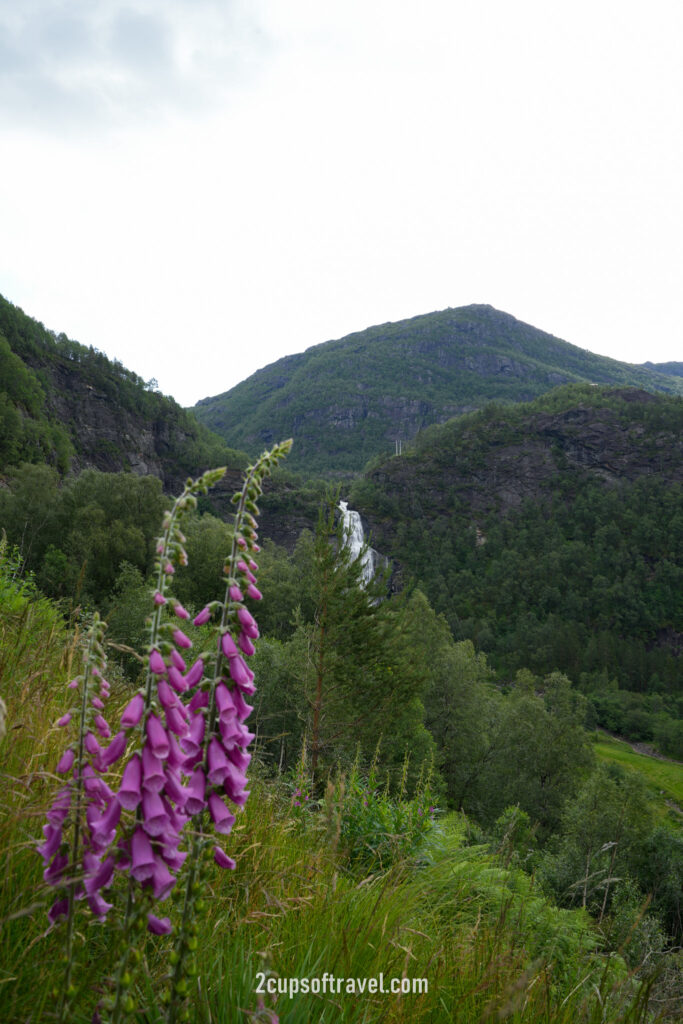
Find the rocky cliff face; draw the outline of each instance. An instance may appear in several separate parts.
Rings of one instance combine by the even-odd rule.
[[[455,508],[467,508],[475,524],[492,511],[504,516],[528,502],[544,502],[560,475],[583,483],[592,480],[611,487],[652,474],[669,483],[683,483],[683,435],[680,428],[681,399],[677,399],[678,417],[657,417],[662,400],[637,388],[611,391],[616,407],[581,403],[556,412],[534,411],[533,404],[524,418],[501,409],[486,423],[476,423],[448,436],[442,442],[387,460],[366,476],[388,508],[400,509],[401,517],[410,516],[411,510],[429,520],[450,515]],[[396,520],[377,512],[377,507],[365,513],[377,545],[389,549],[396,529]],[[624,414],[630,407],[635,415]]]
[[[0,375],[0,399],[10,410],[12,433],[0,430],[0,452],[7,464],[24,461],[48,461],[77,472],[89,467],[108,472],[126,471],[159,477],[168,491],[181,489],[186,477],[205,470],[211,460],[225,461],[225,445],[172,399],[150,389],[137,375],[98,351],[54,334],[0,296],[0,337],[5,353],[5,379]],[[59,453],[55,454],[55,437],[59,438]],[[3,460],[0,453],[0,473]]]

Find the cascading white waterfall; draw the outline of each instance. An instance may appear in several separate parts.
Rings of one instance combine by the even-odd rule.
[[[338,506],[342,514],[343,528],[347,543],[354,560],[361,557],[362,580],[364,586],[368,584],[374,575],[374,562],[372,549],[367,548],[363,552],[364,536],[360,515],[357,511],[349,510],[347,501],[340,501]]]

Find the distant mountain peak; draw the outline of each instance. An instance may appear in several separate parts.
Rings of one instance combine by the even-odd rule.
[[[360,470],[370,458],[393,450],[397,440],[410,440],[423,428],[491,403],[528,401],[558,385],[580,381],[683,393],[683,380],[590,353],[523,322],[488,304],[474,303],[375,326],[309,348],[276,361],[224,394],[202,400],[194,409],[198,418],[232,445],[255,454],[279,436],[293,436],[295,443],[288,466],[311,472],[346,475]]]

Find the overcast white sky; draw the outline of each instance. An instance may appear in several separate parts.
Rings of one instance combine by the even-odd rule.
[[[683,278],[683,4],[678,0],[163,0],[0,0],[0,293],[51,328],[108,353],[185,404],[223,391],[283,355],[374,324],[482,301],[585,348],[632,362],[682,359],[680,297]]]

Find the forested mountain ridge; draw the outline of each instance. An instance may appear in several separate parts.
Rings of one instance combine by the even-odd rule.
[[[0,296],[0,470],[22,462],[49,463],[62,471],[92,468],[107,472],[130,471],[138,475],[159,476],[167,489],[178,490],[187,474],[196,474],[211,464],[241,465],[244,459],[226,450],[225,444],[172,399],[155,390],[156,382],[145,382],[134,373],[95,349],[71,340],[64,334],[57,335]]]
[[[606,389],[574,384],[517,407],[496,405],[423,432],[408,452],[376,462],[352,488],[350,501],[364,514],[375,547],[394,559],[405,576],[414,578],[437,610],[445,614],[456,638],[470,639],[489,656],[501,679],[511,679],[521,667],[540,674],[560,668],[587,693],[594,693],[602,722],[615,730],[652,739],[650,715],[655,705],[677,719],[683,712],[681,673],[683,630],[683,399],[630,389]],[[607,704],[624,698],[617,690],[631,691],[630,720],[609,719]]]
[[[394,450],[396,440],[409,441],[424,427],[476,409],[493,400],[508,402],[527,401],[559,385],[576,381],[634,386],[683,394],[683,381],[648,367],[634,366],[590,353],[485,305],[471,305],[377,326],[281,359],[260,370],[228,392],[200,401],[194,408],[198,418],[234,446],[254,452],[281,436],[292,436],[295,442],[289,468],[346,474],[359,470],[374,455]]]

